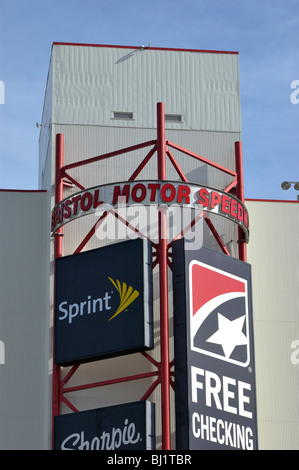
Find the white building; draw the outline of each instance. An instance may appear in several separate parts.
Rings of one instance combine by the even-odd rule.
[[[50,213],[55,204],[55,168],[56,134],[64,134],[64,166],[73,163],[156,139],[157,127],[156,103],[165,102],[165,127],[166,139],[231,170],[235,170],[235,141],[241,141],[241,123],[238,54],[234,52],[223,52],[67,44],[54,43],[52,49],[46,88],[39,145],[39,192],[0,192],[2,220],[6,219],[6,231],[1,233],[2,258],[6,275],[1,282],[1,338],[5,346],[5,364],[0,365],[2,396],[6,397],[5,406],[0,406],[1,421],[0,432],[1,448],[51,448],[51,415],[53,280],[54,240],[50,232]],[[299,339],[298,324],[298,202],[246,201],[250,218],[250,240],[248,246],[248,262],[252,264],[259,448],[264,449],[297,449],[299,444],[298,427],[298,362],[296,354]],[[111,159],[69,169],[67,174],[85,188],[119,181],[127,181],[146,154],[143,148]],[[143,380],[67,393],[66,397],[79,411],[138,400],[152,383],[152,377]],[[138,353],[130,356],[104,360],[82,365],[67,384],[73,386],[156,370],[154,366]],[[223,191],[231,181],[231,176],[172,149],[173,154],[189,182],[203,184]],[[63,228],[63,256],[73,253],[96,221],[93,214],[74,221]],[[211,215],[211,219],[232,256],[237,256],[237,226],[227,219]],[[155,361],[160,359],[157,288],[154,292],[155,349],[151,354]],[[150,398],[156,403],[156,418],[157,448],[161,447],[160,391],[156,388]],[[93,236],[83,248],[88,250],[114,241],[112,236]],[[157,179],[156,159],[151,161],[137,178],[146,180]],[[209,229],[203,228],[203,243],[216,250],[221,251]],[[64,184],[63,198],[79,191],[75,184]],[[170,163],[167,167],[167,180],[179,181],[178,175]],[[175,422],[173,408],[171,418],[172,442],[174,446]],[[171,320],[170,322],[170,354],[173,354]],[[61,413],[71,412],[62,402]],[[21,329],[16,331],[15,314]],[[158,276],[154,271],[154,288]],[[69,369],[63,368],[62,378]]]

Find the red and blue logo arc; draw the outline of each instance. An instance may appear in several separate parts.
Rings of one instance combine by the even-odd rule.
[[[192,260],[189,266],[190,292],[190,344],[193,351],[203,354],[244,367],[248,365],[250,361],[247,286],[247,281],[230,273],[198,261]]]

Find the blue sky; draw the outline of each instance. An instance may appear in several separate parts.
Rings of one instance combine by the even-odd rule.
[[[0,80],[5,86],[4,103],[0,100],[0,189],[38,189],[38,145],[39,131],[36,127],[36,121],[40,123],[52,42],[76,42],[100,44],[137,46],[150,43],[152,47],[157,47],[238,51],[240,71],[243,151],[244,155],[245,198],[295,200],[299,192],[292,189],[283,192],[280,185],[283,180],[299,181],[299,0],[293,0],[108,0],[0,0]]]

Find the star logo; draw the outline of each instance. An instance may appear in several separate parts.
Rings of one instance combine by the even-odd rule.
[[[241,345],[247,345],[247,338],[242,331],[245,319],[245,315],[231,321],[219,313],[218,314],[218,324],[219,328],[212,336],[207,339],[207,342],[209,342],[221,345],[226,358],[230,357],[236,346]]]
[[[190,287],[190,346],[193,351],[244,367],[250,363],[249,326],[247,288],[247,280],[201,262],[193,260],[189,265]]]

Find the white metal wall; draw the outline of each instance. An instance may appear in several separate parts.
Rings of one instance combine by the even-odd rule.
[[[182,122],[166,122],[166,130],[191,131],[187,132],[167,133],[167,137],[197,153],[203,152],[206,157],[226,166],[234,167],[234,148],[230,143],[240,139],[241,125],[239,85],[238,54],[152,49],[64,45],[54,44],[51,57],[44,104],[40,140],[40,176],[43,172],[49,137],[49,129],[56,132],[62,132],[63,126],[70,125],[70,147],[81,145],[81,138],[85,135],[83,154],[77,151],[65,155],[69,162],[82,158],[90,152],[92,156],[124,146],[142,141],[147,134],[155,138],[153,131],[156,127],[156,102],[164,101],[166,114],[182,114]],[[133,113],[133,119],[114,119],[112,114],[116,111]],[[81,128],[88,125],[88,130]],[[52,124],[57,126],[54,130]]]
[[[54,44],[51,57],[44,105],[40,141],[40,188],[52,189],[52,207],[54,203],[53,193],[55,182],[55,135],[62,132],[65,137],[65,148],[64,163],[67,164],[156,138],[156,103],[162,100],[165,104],[167,113],[182,113],[183,119],[181,123],[166,123],[166,138],[175,143],[224,166],[235,169],[234,143],[241,139],[238,54],[232,53],[210,53],[206,52],[93,46],[83,46]],[[126,181],[146,154],[148,148],[103,162],[71,170],[70,174],[86,187],[117,181]],[[171,150],[189,181],[223,189],[230,183],[231,177],[172,149]],[[235,253],[236,248],[231,241],[237,237],[234,225],[217,216],[214,222],[226,245]],[[137,179],[156,179],[156,158],[152,159]],[[115,111],[133,111],[134,120],[112,119]],[[72,231],[70,236],[78,240],[78,235],[86,231],[93,221],[84,219],[79,230]],[[168,179],[179,179],[170,162],[167,166]],[[66,191],[66,196],[76,191],[75,187]],[[73,246],[69,241],[65,244],[71,252]]]
[[[259,445],[260,449],[299,449],[299,401],[298,397],[299,383],[299,203],[295,202],[259,201],[249,201],[245,202],[249,210],[250,220],[250,241],[248,247],[248,262],[252,264],[253,300],[257,392],[257,406]]]
[[[54,44],[49,69],[40,136],[40,185],[52,193],[51,209],[54,205],[55,165],[55,135],[63,132],[65,145],[64,165],[156,138],[156,102],[164,101],[166,114],[180,114],[183,120],[178,123],[166,123],[166,138],[173,142],[229,168],[234,169],[234,143],[241,139],[238,55],[189,51],[69,45]],[[145,149],[96,164],[71,170],[70,174],[85,187],[117,181],[126,181],[149,150]],[[153,366],[138,353],[126,357],[82,365],[71,379],[69,386],[151,371]],[[68,397],[79,410],[111,405],[140,399],[150,384],[149,379],[73,393]],[[173,151],[175,157],[190,181],[210,185],[222,189],[232,180],[218,171],[209,168],[190,158]],[[64,255],[71,254],[96,220],[93,215],[64,226]],[[236,238],[236,228],[225,219],[219,218],[212,219],[228,246],[234,253],[236,247],[231,244],[231,240]],[[155,351],[150,353],[159,361],[159,323],[157,275],[154,271],[154,307]],[[149,397],[157,404],[157,447],[161,446],[160,400],[160,387]],[[138,179],[157,179],[156,158],[142,172]],[[133,113],[133,120],[114,119],[114,111]],[[84,249],[91,249],[101,245],[103,241],[94,237]],[[168,169],[168,179],[179,179],[169,164]],[[171,359],[173,357],[172,338],[172,323],[170,318]],[[78,189],[65,187],[65,197]],[[53,289],[53,276],[51,275],[49,286],[51,298]],[[170,301],[171,306],[171,275],[169,279]],[[174,417],[172,413],[172,433],[174,433]],[[70,412],[64,405],[61,412]],[[53,256],[53,239],[51,245],[51,256]]]
[[[53,101],[53,122],[61,124],[65,123],[95,125],[154,128],[156,124],[155,115],[157,102],[165,101],[166,113],[183,114],[183,123],[170,125],[175,128],[235,132],[240,132],[240,112],[238,55],[231,53],[220,54],[216,53],[154,49],[149,48],[141,49],[113,47],[92,47],[55,44],[53,48],[53,93],[56,97]],[[113,118],[113,111],[126,111],[134,113],[134,120],[124,123]]]
[[[48,196],[46,192],[24,191],[0,191],[0,216],[2,223],[0,234],[0,262],[1,266],[0,281],[0,339],[5,345],[5,362],[0,364],[0,450],[37,450],[47,449],[49,445],[50,402],[48,373],[49,329],[49,301],[46,286],[49,275],[49,256],[48,251],[49,229],[49,221],[46,216]]]

